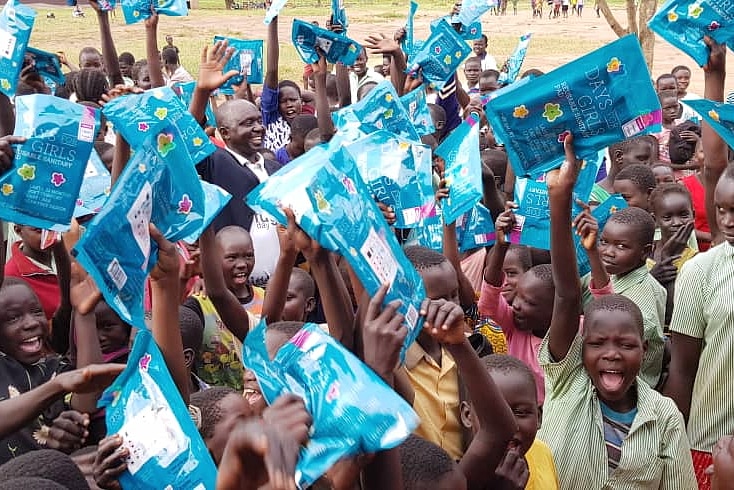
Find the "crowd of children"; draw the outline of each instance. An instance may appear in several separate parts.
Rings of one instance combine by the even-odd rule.
[[[495,222],[495,244],[459,253],[455,224],[443,225],[443,252],[405,243],[403,250],[424,283],[423,330],[399,359],[406,333],[398,302],[385,302],[388,284],[371,297],[342,255],[328,250],[297,226],[293,210],[286,210],[287,227],[249,207],[245,199],[258,185],[337,133],[331,112],[358,102],[386,78],[400,96],[416,86],[415,77],[405,77],[404,28],[391,37],[371,35],[353,67],[327,65],[323,55],[304,72],[303,85],[279,78],[278,16],[268,26],[263,87],[242,84],[225,100],[214,92],[236,73],[224,71],[233,51],[222,41],[204,49],[189,110],[197,121],[205,121],[207,105],[215,105],[216,125],[206,129],[218,149],[195,166],[200,178],[229,192],[233,197],[195,243],[170,243],[152,223],[148,234],[159,250],[146,287],[148,326],[124,323],[71,252],[89,215],[49,245],[44,231],[18,222],[4,226],[7,254],[0,278],[0,488],[117,489],[133,459],[122,435],[106,430],[104,411],[96,408],[101,392],[122,372],[138,329],[149,327],[202,439],[218,468],[217,489],[295,488],[294,472],[300,449],[309,439],[314,418],[297,393],[266,400],[255,372],[243,362],[243,341],[263,318],[267,323],[266,346],[271,357],[311,321],[356,355],[412,406],[421,421],[414,433],[397,448],[338,461],[311,488],[358,489],[727,489],[734,475],[733,321],[734,259],[734,170],[725,141],[688,106],[691,70],[681,65],[654,81],[662,109],[662,132],[621,141],[609,147],[588,202],[577,202],[574,187],[581,167],[571,135],[564,138],[565,163],[546,175],[550,216],[550,251],[511,243],[510,236],[517,223],[513,171],[485,118],[481,118],[482,200]],[[89,46],[79,53],[79,66],[61,59],[70,71],[55,95],[99,108],[119,96],[195,79],[181,65],[172,38],[158,55],[156,15],[145,21],[147,57],[136,62],[131,53],[117,55],[106,13],[92,2],[101,27],[103,53]],[[441,90],[427,93],[434,132],[421,138],[433,150],[471,113],[482,115],[481,99],[500,88],[503,69],[487,51],[488,37],[480,37],[463,67]],[[24,138],[14,134],[13,100],[0,94],[0,170],[7,173]],[[131,152],[115,128],[103,128],[94,146],[116,182]],[[707,39],[709,50],[703,98],[724,101],[725,47]],[[51,92],[42,79],[31,69],[22,71],[16,96]],[[592,210],[619,195],[628,205],[599,224]],[[434,191],[439,204],[452,189],[443,179],[443,161],[434,157]],[[556,16],[582,12],[583,0],[553,2]],[[576,253],[586,254],[591,271],[581,278]],[[396,222],[395,209],[379,203],[388,224]],[[369,53],[386,60],[374,70],[367,66]]]

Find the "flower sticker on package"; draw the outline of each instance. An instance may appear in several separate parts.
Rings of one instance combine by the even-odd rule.
[[[443,158],[445,163],[444,178],[449,191],[448,197],[441,202],[443,218],[445,223],[453,223],[463,214],[471,209],[482,197],[481,157],[479,151],[479,127],[477,114],[472,113],[469,118],[450,133],[436,149],[435,154]]]
[[[221,211],[228,203],[232,197],[229,193],[216,185],[202,180],[200,181],[204,195],[204,223],[210,223],[218,216]],[[188,195],[186,199],[182,198],[179,208],[179,212],[187,214],[191,212],[193,203]],[[187,243],[192,244],[198,239],[203,230],[201,229],[182,239]]]
[[[73,217],[77,218],[79,217],[98,213],[109,197],[111,190],[111,175],[95,150],[92,150],[86,168],[74,211]]]
[[[419,87],[414,90],[400,97],[401,102],[408,112],[409,117],[419,136],[432,134],[436,131],[433,122],[427,103],[425,91],[423,87]]]
[[[35,21],[36,13],[33,9],[14,0],[8,0],[0,13],[0,92],[10,97],[14,96],[20,73],[22,69],[26,50],[31,36],[31,32]]]
[[[126,24],[133,24],[151,17],[151,6],[153,6],[156,13],[160,15],[175,16],[184,16],[188,15],[188,9],[186,0],[121,0],[122,10]]]
[[[0,218],[15,223],[56,231],[65,231],[69,229],[87,164],[99,126],[99,114],[98,110],[49,95],[36,94],[16,97],[16,124],[14,134],[28,138],[24,144],[15,146],[15,156],[12,168],[1,177],[2,195],[0,199]]]
[[[159,147],[164,151],[170,151],[172,143],[185,151],[186,159],[181,161],[191,161],[193,166],[214,152],[216,148],[172,88],[168,87],[159,87],[137,94],[130,94],[115,98],[104,106],[103,112],[134,150],[147,142],[151,134],[157,135]],[[162,132],[163,128],[167,128],[165,133]]]
[[[409,404],[358,358],[313,323],[308,323],[280,347],[271,361],[266,348],[267,325],[263,320],[245,339],[243,361],[256,375],[265,400],[270,404],[283,394],[292,393],[302,398],[306,409],[313,419],[309,442],[301,451],[296,468],[296,481],[300,488],[305,488],[314,482],[340,459],[365,453],[373,453],[393,448],[402,443],[418,425],[419,419]]]
[[[721,102],[716,102],[705,99],[699,99],[695,100],[685,100],[681,102],[688,106],[699,114],[729,146],[730,148],[734,148],[734,105]]]
[[[362,49],[361,45],[345,36],[294,18],[292,28],[292,40],[295,48],[304,62],[309,64],[318,62],[319,56],[317,48],[323,53],[329,63],[341,63],[347,66],[353,66]]]
[[[440,90],[456,71],[467,56],[471,53],[471,49],[465,41],[446,20],[440,22],[433,28],[430,36],[414,54],[406,71],[410,74],[415,74],[420,70],[424,81],[432,84]]]
[[[435,215],[435,202],[432,184],[432,164],[430,148],[394,135],[386,131],[377,131],[345,147],[354,159],[361,175],[376,200],[393,208],[396,216],[395,228],[412,228],[420,225],[425,218]]]
[[[105,408],[105,419],[109,436],[116,433],[122,440],[122,448],[127,449],[129,455],[126,459],[127,469],[119,477],[120,484],[124,489],[157,490],[164,488],[215,489],[216,468],[209,452],[195,425],[166,365],[165,360],[149,331],[139,329],[125,369],[105,391],[99,402],[100,408]]]
[[[214,36],[214,43],[224,40],[228,41],[228,47],[233,49],[234,53],[223,70],[225,73],[233,70],[239,73],[227,81],[218,89],[218,93],[226,95],[233,95],[235,91],[234,85],[241,85],[246,78],[248,84],[263,84],[263,40],[244,40],[233,38],[218,36]]]
[[[405,316],[405,326],[410,330],[403,347],[402,356],[415,339],[423,325],[419,314],[421,302],[426,295],[420,276],[405,255],[362,179],[350,154],[336,143],[323,147],[316,147],[281,169],[247,196],[247,204],[257,212],[267,212],[283,225],[287,222],[282,209],[289,207],[293,210],[297,223],[313,238],[326,248],[338,252],[347,260],[369,294],[374,295],[382,284],[391,284],[385,302],[400,299],[402,304],[398,311]]]
[[[648,23],[650,29],[694,59],[699,66],[703,66],[707,63],[710,51],[704,42],[704,37],[709,36],[718,43],[734,48],[734,3],[727,0],[668,0]]]
[[[176,146],[164,156],[153,138],[137,149],[113,188],[108,202],[94,218],[73,251],[80,263],[95,281],[107,302],[124,321],[138,328],[144,328],[143,296],[145,280],[155,261],[157,247],[149,238],[149,224],[153,222],[168,240],[175,241],[198,234],[208,225],[205,218],[214,218],[206,213],[203,189],[193,165],[186,164],[183,146]]]
[[[522,83],[522,91],[514,87],[521,82],[508,86],[509,90],[491,99],[486,106],[487,118],[498,140],[503,142],[515,174],[522,177],[534,177],[561,165],[565,156],[562,138],[569,133],[573,134],[576,151],[580,158],[593,158],[598,151],[624,139],[660,131],[662,115],[658,98],[650,81],[650,75],[637,38],[630,34],[547,74]]]

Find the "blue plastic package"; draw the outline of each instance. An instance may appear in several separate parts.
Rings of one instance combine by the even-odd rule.
[[[180,99],[184,106],[185,107],[189,107],[193,97],[193,93],[196,87],[196,81],[190,81],[192,82],[178,83],[171,86],[172,89]],[[206,109],[205,110],[206,126],[217,127],[215,115],[210,101],[207,101]]]
[[[213,221],[232,198],[230,194],[217,185],[201,180],[201,184],[204,196],[204,222],[208,224]],[[193,244],[199,237],[204,230],[203,228],[181,239],[189,244]]]
[[[55,94],[57,87],[65,83],[65,77],[62,71],[58,56],[56,54],[40,50],[29,46],[25,52],[33,59],[35,69],[42,78],[53,94]]]
[[[10,97],[14,96],[19,76],[22,69],[26,50],[31,36],[31,32],[35,21],[36,13],[33,9],[14,0],[8,0],[0,14],[0,92]]]
[[[405,26],[405,35],[401,43],[402,50],[406,53],[407,58],[411,59],[414,47],[414,18],[419,5],[415,0],[411,0],[410,3],[409,10]]]
[[[349,24],[344,3],[345,0],[332,0],[331,3],[331,21],[332,25],[337,25],[341,26],[344,33]]]
[[[375,199],[393,208],[396,216],[395,228],[412,228],[420,225],[425,218],[435,215],[435,201],[432,184],[432,164],[430,148],[394,135],[386,131],[377,131],[347,146],[347,151],[351,154],[364,181],[368,186]]]
[[[296,468],[296,481],[301,489],[312,484],[340,459],[363,453],[373,453],[393,448],[402,443],[419,424],[418,417],[408,403],[378,377],[373,371],[339,343],[312,323],[308,323],[277,351],[273,359],[269,358],[265,340],[267,328],[263,320],[259,326],[248,334],[244,344],[244,362],[256,375],[264,397],[270,405],[282,394],[293,393],[302,398],[306,409],[313,419],[309,442],[301,452]]]
[[[411,74],[416,73],[420,70],[424,81],[432,83],[439,91],[446,82],[456,71],[467,56],[471,53],[471,49],[467,44],[448,22],[442,21],[433,28],[430,36],[423,44],[418,52],[416,50],[406,71]]]
[[[138,330],[125,369],[105,391],[99,402],[99,407],[104,408],[108,435],[117,434],[122,440],[122,447],[128,450],[127,469],[119,477],[120,485],[126,490],[159,490],[164,488],[211,489],[215,488],[217,470],[207,447],[194,424],[186,406],[169,372],[164,358],[149,331]]]
[[[456,19],[451,16],[445,16],[431,21],[430,25],[431,33],[443,21],[447,21],[464,41],[470,41],[478,39],[482,36],[482,28],[481,21],[474,22],[467,26],[457,22]]]
[[[265,25],[269,25],[275,17],[277,17],[282,9],[284,8],[287,3],[287,0],[274,0],[268,8],[265,14],[263,22]]]
[[[727,0],[669,0],[658,11],[648,23],[650,29],[694,59],[699,66],[703,66],[707,63],[710,51],[704,42],[704,36],[709,36],[717,42],[728,45],[730,49],[734,49],[734,3]]]
[[[459,251],[463,253],[477,248],[490,246],[495,243],[496,237],[494,222],[488,209],[482,203],[477,203],[471,210],[459,217],[456,222],[456,228],[457,240],[459,247]]]
[[[15,146],[15,156],[12,169],[0,177],[0,218],[15,223],[56,231],[65,231],[69,228],[90,153],[99,128],[99,112],[95,109],[49,95],[36,94],[16,97],[16,124],[14,134],[28,138],[24,144]]]
[[[148,90],[141,94],[130,94],[115,98],[103,107],[103,113],[130,145],[135,150],[146,142],[151,134],[157,135],[159,148],[164,152],[171,150],[174,145],[186,151],[178,154],[188,157],[181,160],[190,162],[195,165],[214,152],[216,148],[173,90],[167,86]],[[166,133],[161,130],[167,128]]]
[[[233,95],[235,91],[234,85],[240,85],[246,77],[248,84],[263,84],[263,40],[243,40],[219,36],[214,36],[214,43],[224,40],[228,41],[228,47],[235,50],[231,58],[223,70],[225,73],[232,70],[236,71],[240,74],[226,81],[218,90],[219,94],[229,95]]]
[[[513,52],[507,60],[505,70],[501,71],[498,83],[502,85],[506,85],[514,83],[518,76],[525,59],[528,47],[532,34],[533,33],[529,32],[520,37],[518,44]]]
[[[93,148],[88,161],[74,211],[73,217],[75,218],[98,213],[109,197],[111,190],[111,175],[95,150]]]
[[[617,211],[628,207],[625,199],[620,195],[614,194],[607,199],[602,203],[591,211],[591,213],[597,221],[599,230],[597,239],[599,238],[604,227],[610,216]],[[591,269],[587,253],[581,242],[580,237],[575,234],[573,235],[576,250],[577,264],[580,276],[582,277],[589,273]],[[574,209],[573,218],[580,212],[580,209]]]
[[[444,227],[440,207],[436,207],[436,217],[426,219],[421,225],[410,230],[404,245],[409,246],[417,245],[441,252],[443,251],[443,235]]]
[[[278,171],[248,195],[246,203],[257,212],[266,211],[282,224],[287,223],[282,208],[291,207],[298,223],[307,233],[325,248],[341,253],[347,260],[369,294],[374,295],[382,284],[391,284],[385,302],[400,299],[403,305],[398,309],[405,318],[405,324],[409,331],[402,352],[402,356],[421,330],[423,318],[419,317],[420,305],[426,294],[421,277],[403,253],[394,234],[380,212],[349,153],[336,142],[327,146],[314,148]]]
[[[407,110],[411,121],[418,135],[421,136],[432,134],[436,131],[432,119],[427,103],[425,91],[424,87],[419,87],[414,90],[400,97],[400,101]]]
[[[151,6],[153,6],[156,13],[160,15],[175,16],[184,16],[188,15],[188,9],[186,0],[121,0],[121,4],[124,17],[126,24],[133,24],[151,17]]]
[[[705,99],[699,99],[695,100],[684,100],[682,102],[698,113],[731,148],[734,148],[734,105],[721,102],[716,102]]]
[[[292,40],[295,48],[304,62],[309,64],[318,62],[319,58],[316,48],[320,49],[329,63],[341,63],[347,66],[352,66],[363,49],[358,43],[342,35],[294,18],[292,28]]]
[[[101,11],[105,12],[114,11],[114,10],[116,6],[116,0],[95,0],[99,7]]]
[[[334,114],[335,125],[341,129],[345,129],[342,123],[346,121],[352,125],[358,123],[360,131],[366,135],[378,130],[386,130],[410,140],[418,142],[420,138],[407,112],[390,81],[384,80],[372,89],[361,100],[342,109]]]
[[[481,16],[492,8],[497,7],[498,3],[497,0],[463,0],[458,14],[452,18],[452,22],[454,23],[458,22],[464,26],[469,26],[479,20]]]
[[[604,148],[625,139],[661,130],[662,115],[658,98],[650,81],[650,75],[637,38],[633,35],[628,35],[553,71],[523,84],[521,91],[512,90],[490,100],[486,107],[487,118],[495,134],[505,145],[509,161],[517,176],[534,176],[560,166],[565,157],[563,142],[567,134],[572,133],[578,158],[587,158]]]
[[[88,271],[101,291],[106,301],[124,321],[138,328],[145,328],[143,302],[145,279],[157,260],[157,245],[149,238],[149,223],[153,222],[168,240],[177,241],[201,232],[207,226],[204,193],[193,165],[181,164],[185,159],[183,146],[176,146],[169,151],[160,151],[152,135],[151,140],[137,149],[113,188],[107,203],[91,222],[73,252],[82,266]]]
[[[444,223],[453,223],[464,213],[470,210],[482,197],[482,178],[481,159],[479,151],[479,128],[478,119],[474,113],[468,119],[450,133],[436,149],[435,154],[443,158],[445,163],[444,178],[449,191],[449,196],[441,203]]]

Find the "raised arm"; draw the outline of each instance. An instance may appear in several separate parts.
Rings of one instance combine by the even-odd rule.
[[[571,136],[567,136],[564,145],[567,158],[560,169],[549,172],[546,179],[548,186],[551,229],[551,259],[553,280],[555,288],[555,298],[550,328],[548,334],[549,350],[555,360],[559,361],[565,358],[578,331],[579,323],[579,311],[581,303],[581,288],[575,254],[575,248],[571,230],[571,208],[573,188],[578,174],[579,163],[576,158]]]
[[[112,37],[108,12],[101,10],[96,0],[90,0],[90,5],[96,13],[100,30],[102,49],[106,73],[110,79],[112,86],[121,85],[124,83],[114,42]]]
[[[203,49],[201,59],[197,84],[189,107],[189,111],[197,121],[203,124],[205,120],[205,112],[212,92],[238,73],[235,69],[224,74],[223,70],[233,54],[233,49],[227,47],[227,41],[220,41],[211,46],[207,46]]]
[[[71,288],[71,260],[64,243],[61,241],[54,245],[52,251],[56,267],[61,299],[59,307],[56,311],[52,320],[53,329],[52,327],[51,345],[55,352],[63,355],[68,351],[70,340],[69,336],[72,317],[72,308],[70,286]],[[79,227],[74,219],[72,226]]]
[[[496,239],[495,244],[488,253],[485,261],[484,280],[487,284],[496,287],[501,287],[503,283],[503,266],[505,257],[509,247],[509,243],[508,236],[514,225],[515,219],[513,209],[517,207],[512,201],[505,204],[505,211],[500,214],[497,219],[495,225]]]
[[[459,284],[459,296],[461,305],[465,310],[472,307],[476,302],[476,293],[473,286],[462,270],[458,242],[456,232],[456,222],[444,226],[443,235],[443,253],[452,265],[456,271]]]
[[[287,297],[287,292],[293,268],[295,265],[298,253],[294,242],[288,230],[282,226],[278,226],[278,235],[280,247],[280,254],[273,273],[269,281],[262,309],[262,317],[266,319],[268,323],[274,323],[282,320],[283,312]]]
[[[14,111],[11,101],[5,94],[0,93],[0,138],[8,135],[12,135],[14,131],[15,120]]]
[[[265,86],[273,90],[277,90],[279,78],[278,72],[279,62],[279,47],[278,24],[278,17],[276,15],[268,26],[267,37],[267,52],[266,71],[264,81]]]
[[[151,16],[145,20],[146,38],[146,56],[152,88],[165,86],[161,64],[160,55],[157,40],[157,29],[159,17],[151,3]]]
[[[600,289],[606,287],[609,283],[609,276],[602,262],[600,253],[598,247],[598,222],[591,213],[590,208],[588,204],[578,200],[577,203],[582,206],[583,211],[574,219],[573,226],[580,238],[582,245],[586,251],[589,260],[591,271],[591,287],[594,289]]]
[[[318,64],[312,64],[315,87],[315,92],[316,110],[318,126],[322,141],[329,141],[336,132],[332,118],[326,90],[327,66],[325,58],[320,55]]]

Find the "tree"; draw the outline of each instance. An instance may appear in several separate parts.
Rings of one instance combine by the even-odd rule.
[[[597,4],[604,17],[614,32],[620,37],[633,33],[638,36],[648,67],[652,72],[654,53],[655,36],[648,26],[648,22],[656,12],[657,8],[658,0],[625,0],[625,4],[627,16],[627,26],[625,29],[615,17],[610,8],[607,0],[597,0]]]

